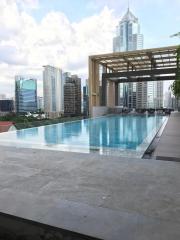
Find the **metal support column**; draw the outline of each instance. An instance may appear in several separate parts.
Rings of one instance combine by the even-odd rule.
[[[119,90],[119,84],[117,81],[115,84],[115,106],[118,106]]]

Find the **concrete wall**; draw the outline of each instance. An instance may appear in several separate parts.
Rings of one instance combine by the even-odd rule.
[[[94,106],[92,109],[92,117],[96,117],[101,116],[108,114],[109,110],[109,108],[105,106]]]

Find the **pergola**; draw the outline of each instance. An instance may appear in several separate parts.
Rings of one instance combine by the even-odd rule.
[[[133,51],[113,53],[108,54],[94,55],[89,57],[89,100],[90,114],[92,111],[93,106],[100,106],[100,85],[101,87],[101,101],[102,105],[107,106],[115,106],[117,97],[117,87],[119,83],[128,82],[160,81],[165,80],[174,80],[177,70],[177,52],[178,46],[171,46],[162,48],[146,49]],[[100,69],[102,69],[102,74],[100,74]],[[108,91],[107,88],[107,83],[108,85]]]

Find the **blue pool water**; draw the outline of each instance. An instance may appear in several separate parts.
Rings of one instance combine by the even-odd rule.
[[[0,144],[4,143],[7,145],[27,147],[46,148],[50,148],[58,150],[64,150],[71,151],[75,150],[85,152],[95,149],[100,151],[111,149],[111,150],[130,151],[141,151],[141,155],[145,150],[166,118],[162,116],[133,116],[112,115],[103,117],[91,119],[87,119],[78,121],[62,123],[40,127],[27,129],[0,134]]]

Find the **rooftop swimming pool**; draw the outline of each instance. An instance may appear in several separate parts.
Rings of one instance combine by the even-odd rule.
[[[85,153],[96,152],[100,154],[120,156],[125,156],[142,157],[145,151],[155,136],[157,132],[167,118],[163,116],[133,116],[129,115],[125,116],[119,115],[110,115],[97,118],[86,119],[82,120],[38,127],[9,132],[0,134],[0,145],[21,147],[30,148],[34,148],[54,150],[76,152],[81,152]]]

